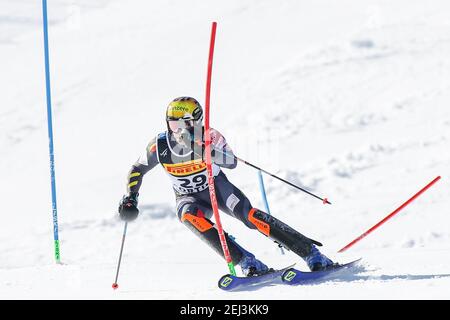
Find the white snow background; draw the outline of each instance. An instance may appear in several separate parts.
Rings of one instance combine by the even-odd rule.
[[[41,0],[0,0],[0,299],[450,299],[450,190],[449,186],[450,150],[450,3],[446,1],[269,0],[186,1],[48,0],[52,93],[54,113],[55,154],[62,265],[54,264],[45,87]],[[174,212],[174,195],[166,175],[159,166],[145,176],[140,198],[141,217],[129,225],[119,280],[120,289],[112,291],[123,227],[115,212],[124,192],[128,169],[144,150],[150,138],[165,128],[164,114],[167,104],[176,96],[191,95],[203,103],[211,22],[218,21],[212,85],[211,124],[225,135],[237,155],[329,199],[334,204],[325,207],[320,201],[266,176],[265,180],[272,213],[304,234],[325,243],[322,252],[341,263],[361,256],[364,262],[359,274],[346,274],[332,280],[299,287],[275,286],[248,292],[227,293],[217,288],[217,280],[228,271],[225,262],[178,221]],[[267,264],[276,268],[296,262],[299,269],[307,266],[290,251],[283,256],[270,240],[222,213],[223,227]],[[438,175],[443,178],[395,217],[345,253],[336,253],[340,248],[382,219]],[[234,170],[225,170],[230,180],[248,195],[254,206],[263,208],[256,171],[241,164]]]

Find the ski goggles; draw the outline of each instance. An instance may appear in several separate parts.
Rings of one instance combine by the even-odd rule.
[[[168,123],[168,125],[171,131],[176,132],[183,129],[188,129],[193,127],[194,125],[194,120],[169,120]]]

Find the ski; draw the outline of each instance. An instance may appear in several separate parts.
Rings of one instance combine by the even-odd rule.
[[[284,284],[290,285],[294,285],[309,284],[315,281],[320,280],[324,280],[333,275],[337,272],[347,269],[349,269],[355,266],[360,262],[361,258],[356,260],[355,260],[345,264],[338,264],[326,270],[320,271],[314,271],[308,272],[302,271],[292,268],[285,270],[282,275],[281,278]]]
[[[281,280],[281,276],[288,270],[294,270],[293,268],[294,264],[287,267],[267,273],[263,275],[255,276],[244,277],[240,277],[229,274],[225,275],[221,277],[218,283],[219,288],[226,291],[234,291],[243,290],[262,285],[275,284],[282,284]]]

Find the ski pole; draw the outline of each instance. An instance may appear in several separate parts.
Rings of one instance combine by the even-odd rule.
[[[323,204],[330,204],[331,206],[331,202],[329,202],[327,198],[323,198],[316,195],[294,184],[263,169],[245,160],[240,158],[235,155],[231,156],[225,152],[218,150],[214,148],[214,151],[228,158],[232,158],[245,164],[255,169],[265,173],[272,177],[277,179],[291,186],[312,196],[322,201]],[[202,142],[200,142],[204,145],[206,143]]]
[[[274,178],[275,178],[293,187],[310,195],[320,200],[325,204],[331,204],[328,200],[327,198],[323,198],[316,195],[294,184],[263,169],[255,165],[248,162],[247,161],[236,156],[234,156],[236,160],[237,160],[251,167],[267,174]]]
[[[117,283],[120,267],[121,261],[124,245],[127,229],[127,222],[125,222],[123,234],[121,246],[119,258],[118,263],[115,280],[112,286],[112,287],[114,290],[118,288],[118,283]]]

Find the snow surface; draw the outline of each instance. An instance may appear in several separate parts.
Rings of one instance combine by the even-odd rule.
[[[185,1],[49,0],[50,44],[56,163],[62,266],[54,263],[46,114],[41,2],[33,0],[0,0],[0,189],[3,219],[0,225],[0,299],[416,299],[450,299],[450,189],[448,184],[450,161],[450,3],[446,1],[269,0]],[[296,287],[278,286],[247,292],[228,293],[217,289],[217,281],[227,270],[226,264],[175,218],[173,193],[166,175],[158,167],[147,175],[140,193],[141,217],[129,226],[117,291],[112,290],[123,227],[116,215],[118,203],[125,190],[125,180],[130,167],[143,151],[149,139],[164,129],[164,109],[172,98],[188,94],[203,101],[211,21],[218,21],[212,92],[212,125],[226,136],[237,155],[328,198],[334,205],[328,206],[269,177],[265,177],[272,214],[309,236],[324,242],[323,253],[342,263],[362,256],[364,263],[359,273],[316,284]],[[307,266],[292,253],[281,255],[274,243],[223,214],[221,223],[240,243],[273,267],[282,267],[297,261],[300,269]],[[443,179],[387,223],[345,253],[335,252],[380,220],[438,175]],[[263,208],[256,171],[240,164],[237,169],[225,173],[248,195],[254,205]]]

